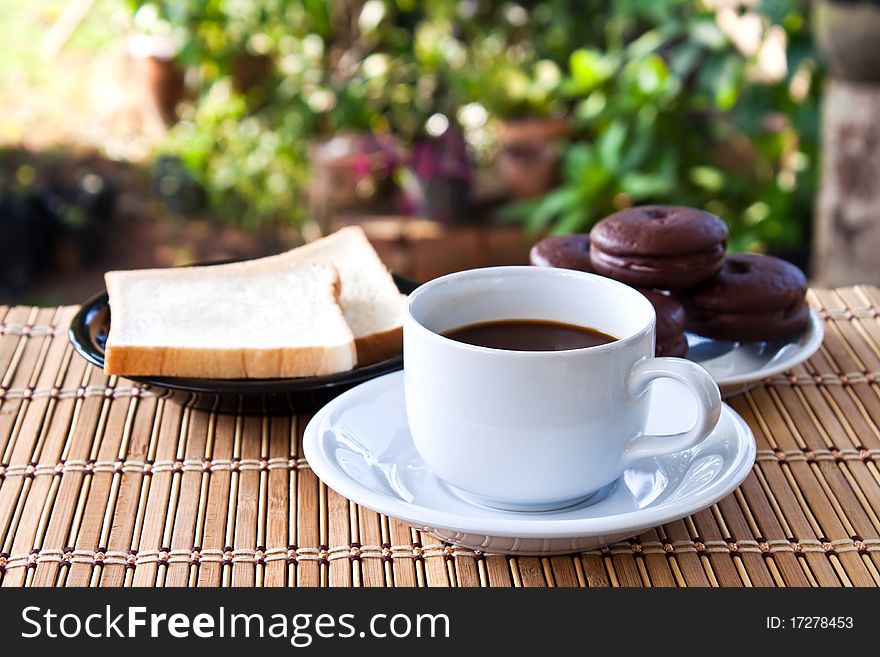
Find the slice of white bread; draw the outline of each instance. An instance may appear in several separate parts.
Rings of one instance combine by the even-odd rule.
[[[247,269],[218,266],[107,272],[105,279],[111,307],[111,325],[105,351],[105,374],[219,378],[252,378],[301,377],[335,373],[353,369],[356,356],[353,335],[338,305],[339,277],[333,266],[314,264],[294,265],[279,262],[277,266]]]
[[[353,332],[357,349],[357,365],[361,366],[387,359],[402,352],[402,324],[405,296],[400,293],[391,275],[370,243],[361,227],[350,226],[308,244],[280,254],[223,266],[250,270],[268,268],[276,269],[302,263],[315,263],[333,265],[340,274],[341,290],[339,301],[346,319]]]

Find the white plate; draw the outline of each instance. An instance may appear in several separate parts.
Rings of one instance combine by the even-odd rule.
[[[823,321],[816,311],[811,310],[809,324],[803,333],[788,340],[745,343],[719,341],[687,333],[689,347],[687,358],[701,365],[711,374],[720,387],[725,398],[752,388],[768,377],[781,373],[806,360],[818,350],[824,337]]]
[[[455,496],[423,463],[413,445],[406,422],[402,371],[369,381],[341,395],[316,414],[305,430],[304,447],[309,466],[326,484],[344,496],[370,509],[402,520],[445,541],[485,552],[520,554],[554,554],[594,549],[637,534],[651,527],[687,516],[711,505],[732,492],[749,473],[755,457],[755,440],[746,422],[725,404],[718,426],[705,441],[693,449],[663,457],[647,458],[628,470],[595,502],[550,512],[508,512],[475,505]],[[669,379],[654,382],[648,430],[654,432],[675,431],[687,417],[696,418],[695,401],[682,385]]]

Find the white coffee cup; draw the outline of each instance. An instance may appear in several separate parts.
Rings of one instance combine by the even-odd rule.
[[[404,376],[408,423],[415,446],[428,468],[458,493],[475,502],[502,509],[536,511],[566,507],[591,497],[615,480],[638,458],[677,452],[694,446],[707,437],[720,417],[721,401],[718,387],[706,371],[691,361],[677,358],[654,358],[656,312],[650,302],[635,289],[605,277],[563,269],[513,266],[469,270],[447,275],[422,285],[408,297],[404,323]],[[618,340],[598,346],[562,351],[514,351],[475,346],[447,338],[442,333],[473,323],[513,319],[546,320],[574,324],[608,333]],[[698,413],[694,425],[670,436],[645,434],[651,381],[668,376],[683,383],[697,399]]]

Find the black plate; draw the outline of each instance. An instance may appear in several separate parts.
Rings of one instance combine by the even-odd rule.
[[[346,372],[327,376],[283,379],[214,379],[167,377],[125,377],[148,386],[158,394],[190,407],[226,413],[265,414],[302,412],[316,409],[348,389],[373,378],[401,369],[403,364],[402,355],[393,358]],[[110,311],[107,291],[102,291],[85,302],[71,322],[68,336],[76,352],[92,364],[103,369],[105,344],[110,326]],[[401,293],[408,294],[418,287],[418,282],[393,273],[394,280]]]

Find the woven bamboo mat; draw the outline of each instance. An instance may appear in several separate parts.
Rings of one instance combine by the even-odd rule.
[[[600,551],[547,558],[511,558],[452,548],[395,520],[360,507],[319,483],[302,456],[300,435],[309,417],[232,417],[184,409],[89,366],[71,351],[65,328],[77,308],[0,308],[0,586],[15,586],[879,586],[880,577],[880,289],[862,286],[831,291],[812,290],[811,302],[826,318],[826,343],[809,362],[729,401],[755,431],[759,452],[753,472],[737,491],[711,508]]]

